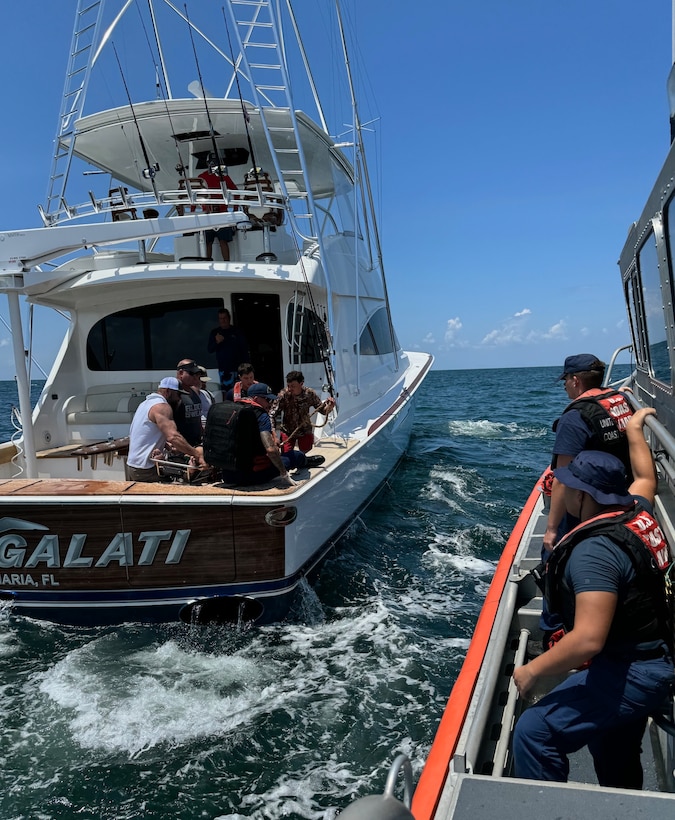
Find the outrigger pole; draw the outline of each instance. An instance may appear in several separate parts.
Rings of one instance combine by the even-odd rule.
[[[32,420],[32,407],[26,365],[26,353],[23,343],[23,333],[19,299],[19,294],[17,290],[8,290],[7,293],[15,367],[19,404],[23,434],[23,443],[25,463],[26,478],[37,478],[37,461]]]
[[[349,56],[341,12],[340,0],[335,0],[335,5],[347,76],[349,86],[354,123],[355,145],[355,160],[354,167],[355,179],[360,170],[365,188],[374,238],[378,264],[384,293],[389,328],[395,365],[395,370],[399,369],[398,353],[396,347],[396,339],[392,320],[379,233],[365,150],[362,135],[362,125],[360,121]],[[366,208],[364,202],[364,218],[368,219]]]

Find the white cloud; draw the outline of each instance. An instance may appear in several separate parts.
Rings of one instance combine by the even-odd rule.
[[[523,342],[523,338],[520,330],[512,325],[506,324],[502,328],[493,330],[484,337],[480,344],[501,346],[511,344],[518,344]]]
[[[462,328],[462,323],[459,317],[456,317],[452,319],[448,319],[444,338],[445,342],[452,344],[456,340],[456,336]]]
[[[426,345],[435,344],[435,337],[434,339],[433,333],[429,332],[424,338],[422,343]]]
[[[524,317],[531,316],[531,311],[526,308],[505,321],[500,327],[492,330],[483,337],[480,345],[493,346],[532,344],[543,341],[563,340],[567,338],[565,321],[561,320],[544,331],[527,329],[528,322]]]
[[[567,338],[565,320],[561,320],[549,328],[549,330],[544,332],[540,337],[547,340],[564,340]]]

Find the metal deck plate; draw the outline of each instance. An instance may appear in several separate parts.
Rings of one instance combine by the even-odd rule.
[[[560,820],[577,820],[584,817],[591,817],[595,820],[670,820],[675,816],[675,794],[602,788],[592,785],[539,782],[507,778],[499,779],[475,775],[460,775],[455,794],[454,806],[449,816],[461,818],[480,818],[486,820],[521,820],[525,812],[530,816]]]

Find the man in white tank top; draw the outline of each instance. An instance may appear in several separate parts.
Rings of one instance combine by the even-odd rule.
[[[139,406],[134,415],[130,428],[129,452],[125,472],[128,480],[151,482],[159,481],[160,477],[151,456],[155,450],[163,450],[166,445],[179,452],[191,456],[195,461],[195,466],[202,468],[208,467],[204,461],[202,447],[192,447],[179,432],[173,419],[173,408],[180,403],[180,384],[174,376],[162,379],[156,392],[149,395]]]

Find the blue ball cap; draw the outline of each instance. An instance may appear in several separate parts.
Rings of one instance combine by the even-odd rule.
[[[247,389],[247,396],[250,398],[257,396],[261,396],[267,398],[270,402],[277,398],[277,394],[272,391],[267,384],[256,382]]]
[[[567,376],[582,372],[593,371],[604,371],[606,365],[595,356],[591,354],[576,354],[566,358],[564,364],[564,369],[562,374],[559,378],[560,381]]]

